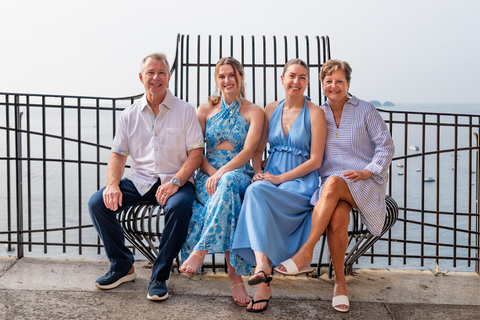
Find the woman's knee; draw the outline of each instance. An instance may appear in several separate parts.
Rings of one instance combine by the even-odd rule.
[[[217,187],[224,188],[228,190],[235,188],[238,184],[240,179],[241,179],[241,175],[233,171],[231,171],[223,174],[218,183]]]
[[[325,197],[330,198],[330,197],[339,198],[339,197],[346,187],[348,192],[348,187],[343,179],[343,178],[336,176],[330,176],[325,182],[322,188],[322,190],[321,197]]]

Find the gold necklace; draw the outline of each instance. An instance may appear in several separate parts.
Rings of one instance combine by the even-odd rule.
[[[337,126],[336,131],[335,138],[339,137],[338,136],[338,128]]]

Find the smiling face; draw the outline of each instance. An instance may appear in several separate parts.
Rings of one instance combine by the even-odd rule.
[[[322,83],[325,96],[328,98],[329,102],[334,104],[343,102],[348,99],[347,95],[349,88],[349,83],[346,78],[345,72],[341,69],[339,69],[329,74],[331,75],[326,75]]]
[[[147,58],[143,66],[143,70],[139,73],[140,80],[144,85],[146,94],[151,97],[155,96],[163,99],[166,94],[170,77],[169,71],[167,66],[164,61],[159,60],[152,58]]]
[[[299,95],[303,95],[304,92],[309,82],[308,77],[308,73],[307,69],[303,66],[299,64],[291,64],[286,70],[284,74],[281,77],[287,96],[291,96],[294,97]]]
[[[240,90],[238,84],[238,80],[242,79],[237,79],[235,71],[231,64],[229,64],[219,65],[216,80],[218,89],[221,91],[224,97],[232,95],[236,98],[239,94]]]

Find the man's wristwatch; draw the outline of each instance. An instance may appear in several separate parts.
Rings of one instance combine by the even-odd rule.
[[[182,186],[179,180],[180,179],[178,179],[174,177],[175,178],[173,178],[169,181],[174,185],[178,186],[180,188]]]

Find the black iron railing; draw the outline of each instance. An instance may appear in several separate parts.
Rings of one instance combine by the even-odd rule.
[[[87,207],[88,198],[105,183],[106,169],[116,122],[121,111],[139,97],[112,98],[0,93],[0,241],[5,247],[0,249],[0,255],[97,256],[102,253],[102,246],[91,223]],[[478,136],[480,129],[480,116],[381,110],[382,114],[390,129],[396,145],[396,154],[391,168],[388,192],[397,202],[400,209],[399,222],[359,260],[361,265],[385,266],[416,269],[429,267],[436,262],[445,270],[479,270],[479,222],[478,215],[479,181]],[[205,102],[215,88],[214,67],[220,56],[232,55],[244,64],[248,99],[261,106],[271,101],[281,99],[284,91],[280,79],[284,63],[289,59],[299,57],[308,62],[310,67],[310,84],[307,93],[317,105],[325,102],[317,76],[322,63],[330,58],[330,46],[328,37],[320,37],[299,39],[255,37],[209,37],[205,40],[180,34],[177,39],[177,48],[170,86],[173,93],[195,106]]]

